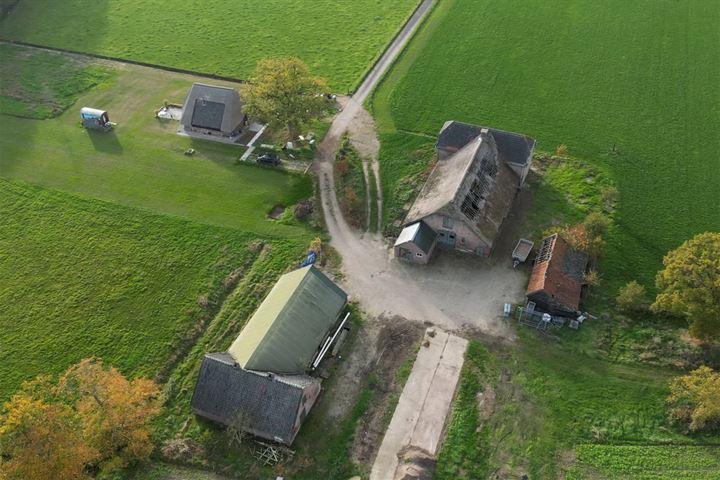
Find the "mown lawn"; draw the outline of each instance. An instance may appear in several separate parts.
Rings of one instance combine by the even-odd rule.
[[[241,78],[248,78],[258,59],[281,56],[296,56],[307,62],[313,72],[327,78],[334,91],[343,92],[354,87],[417,4],[418,0],[397,0],[390,2],[379,0],[248,0],[241,1],[209,0],[200,3],[172,0],[162,2],[94,0],[34,0],[20,2],[0,25],[0,37],[80,51]]]
[[[243,151],[240,147],[190,139],[175,134],[179,122],[157,120],[153,113],[166,101],[182,103],[191,85],[197,78],[139,67],[127,67],[115,70],[105,82],[81,94],[73,106],[56,118],[39,120],[0,115],[0,177],[9,177],[165,214],[187,218],[195,221],[280,237],[308,238],[308,229],[297,224],[268,220],[267,215],[276,205],[291,206],[300,199],[312,197],[312,180],[308,177],[236,162]],[[49,81],[62,66],[62,56],[12,46],[11,64],[14,72],[30,70]],[[112,132],[89,132],[79,126],[79,109],[83,105],[108,110],[111,120],[119,124]],[[183,155],[189,147],[197,150],[194,156]]]
[[[148,214],[141,211],[0,179],[0,345],[0,401],[7,399],[23,380],[41,373],[56,374],[82,358],[96,356],[130,374],[154,375],[161,371],[173,354],[181,353],[192,330],[217,309],[224,298],[226,277],[245,262],[253,260],[247,246],[254,238],[246,233]]]
[[[455,119],[523,132],[539,139],[539,148],[552,153],[559,144],[567,144],[570,155],[608,167],[621,193],[615,218],[618,227],[610,237],[603,269],[608,289],[613,291],[623,282],[635,278],[650,287],[664,253],[698,232],[720,229],[720,108],[720,54],[720,3],[710,0],[575,1],[513,0],[498,3],[487,0],[445,0],[437,5],[429,20],[373,97],[373,107],[383,135],[413,131],[435,135],[445,120]]]

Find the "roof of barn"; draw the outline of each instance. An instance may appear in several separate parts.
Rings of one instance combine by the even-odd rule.
[[[191,403],[193,411],[199,415],[219,423],[229,425],[238,414],[244,415],[248,431],[257,436],[291,445],[296,433],[294,427],[298,412],[302,404],[304,388],[313,384],[319,385],[319,380],[304,375],[282,376],[245,370],[238,365],[229,353],[207,353],[201,366]]]
[[[347,294],[315,267],[307,266],[283,275],[278,281],[247,323],[228,351],[244,369],[295,374],[304,373],[330,329],[335,325],[339,315],[347,303]]]
[[[477,137],[483,129],[487,129],[495,141],[502,161],[521,165],[525,165],[528,161],[536,144],[536,140],[525,135],[456,121],[448,121],[443,126],[438,136],[436,148],[447,150],[451,152],[460,150]]]

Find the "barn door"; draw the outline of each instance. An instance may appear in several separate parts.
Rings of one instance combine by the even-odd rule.
[[[439,242],[445,246],[454,247],[456,242],[456,233],[452,231],[448,230],[441,229],[439,232]]]

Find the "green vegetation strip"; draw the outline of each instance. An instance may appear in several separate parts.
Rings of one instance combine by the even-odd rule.
[[[456,119],[528,134],[539,139],[539,148],[552,153],[559,144],[567,144],[569,153],[595,164],[607,165],[621,193],[615,220],[619,227],[610,234],[603,269],[610,288],[634,278],[649,287],[665,253],[698,232],[720,229],[717,201],[720,196],[720,171],[717,167],[717,153],[720,149],[720,110],[711,106],[720,104],[720,55],[720,3],[710,0],[664,2],[660,9],[655,0],[623,1],[561,0],[553,3],[542,0],[449,0],[441,1],[372,99],[381,133],[414,132],[436,135],[445,120]],[[382,176],[388,190],[394,189],[399,178]]]
[[[565,476],[566,480],[580,480],[600,478],[608,479],[659,480],[705,480],[716,479],[720,470],[720,447],[687,446],[679,445],[650,446],[606,445],[581,445],[576,448],[577,464],[569,468]]]
[[[440,452],[434,478],[436,480],[452,480],[476,478],[484,478],[488,477],[490,450],[488,429],[479,429],[479,417],[477,395],[482,389],[482,382],[489,369],[491,358],[486,349],[478,341],[471,341],[466,352],[465,362],[461,375],[459,389],[453,408],[452,417],[448,427],[444,444]]]
[[[4,38],[133,60],[240,78],[249,78],[258,59],[281,56],[296,56],[305,61],[315,73],[328,79],[333,89],[343,92],[354,87],[416,6],[418,0],[399,0],[392,2],[372,0],[251,0],[229,3],[224,0],[210,0],[200,3],[171,0],[160,3],[149,3],[142,0],[122,1],[68,0],[61,2],[50,0],[19,2],[0,26],[0,35]]]
[[[145,213],[135,210],[0,179],[0,276],[3,280],[0,286],[0,345],[0,400],[7,399],[23,380],[41,373],[56,374],[82,358],[96,356],[127,374],[154,375],[163,370],[173,354],[182,351],[192,332],[217,310],[224,299],[226,278],[239,266],[251,258],[247,245],[253,239],[248,234]]]
[[[357,228],[364,229],[368,218],[368,192],[363,170],[363,161],[358,152],[351,144],[349,139],[345,137],[337,154],[334,166],[335,172],[335,185],[341,209],[348,223]],[[370,197],[370,206],[371,212],[374,199]]]
[[[380,138],[381,143],[380,158],[380,175],[382,179],[383,199],[383,224],[386,228],[396,220],[404,218],[407,206],[412,202],[418,190],[431,170],[431,161],[434,155],[434,140],[427,137],[402,133],[381,133]]]

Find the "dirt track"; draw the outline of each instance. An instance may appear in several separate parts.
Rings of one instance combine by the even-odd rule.
[[[450,254],[442,255],[427,267],[404,264],[393,258],[392,251],[379,236],[355,231],[348,226],[340,211],[335,193],[332,163],[342,135],[346,132],[362,153],[372,153],[375,145],[368,138],[376,138],[373,123],[366,120],[368,115],[358,103],[351,99],[333,123],[327,135],[319,147],[314,168],[320,181],[322,204],[333,247],[342,255],[346,288],[368,313],[374,316],[399,316],[419,322],[430,322],[451,331],[455,331],[464,327],[476,328],[493,335],[509,337],[512,332],[499,317],[504,302],[514,302],[522,298],[524,275],[511,267],[509,255],[496,259],[484,260]]]

